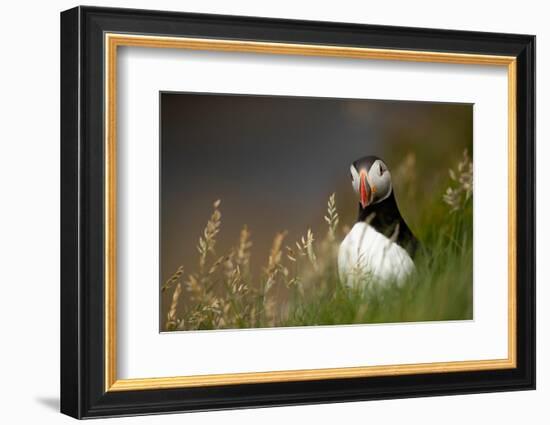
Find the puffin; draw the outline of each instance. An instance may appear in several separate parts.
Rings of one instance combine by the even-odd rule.
[[[365,156],[353,162],[350,167],[352,186],[359,199],[359,205],[357,221],[341,243],[338,254],[338,271],[341,282],[350,287],[362,286],[383,287],[392,284],[402,285],[415,269],[414,259],[420,244],[399,212],[392,184],[391,174],[385,162],[377,156]]]

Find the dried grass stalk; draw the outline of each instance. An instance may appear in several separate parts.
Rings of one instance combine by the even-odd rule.
[[[275,282],[276,276],[280,269],[279,267],[281,263],[282,253],[281,249],[283,241],[286,236],[287,232],[277,233],[273,241],[268,260],[268,264],[265,271],[266,275],[266,281],[264,289],[264,293],[268,292]]]
[[[247,225],[244,225],[240,233],[239,242],[238,247],[236,251],[236,262],[240,269],[242,270],[242,274],[246,276],[249,274],[252,243],[250,239],[251,234],[248,229]]]
[[[450,212],[453,213],[458,211],[464,207],[471,197],[473,192],[473,165],[467,150],[464,150],[462,159],[457,165],[456,170],[452,169],[449,169],[449,176],[451,180],[451,184],[447,189],[443,196],[443,199],[446,204],[450,206]]]
[[[214,253],[214,250],[216,242],[216,235],[219,233],[221,224],[221,213],[219,207],[222,201],[218,200],[213,203],[214,210],[203,231],[203,235],[199,239],[197,249],[199,253],[199,262],[201,273],[204,269],[208,253]]]
[[[180,265],[174,274],[162,285],[161,290],[163,292],[170,288],[180,281],[184,271],[184,266]]]
[[[309,228],[305,236],[302,236],[301,240],[296,242],[296,246],[298,250],[299,255],[308,258],[312,266],[316,269],[317,267],[317,260],[316,256],[314,252],[313,243],[315,240],[313,236],[313,232]]]
[[[334,192],[329,198],[327,205],[327,215],[324,216],[324,220],[328,223],[328,231],[327,235],[330,242],[335,240],[336,232],[339,221],[339,216],[336,209],[335,194]]]
[[[182,291],[182,287],[181,283],[178,283],[175,288],[174,292],[172,296],[172,300],[169,311],[167,315],[167,320],[165,326],[166,330],[173,330],[177,328],[179,323],[177,316],[177,310],[180,296]]]

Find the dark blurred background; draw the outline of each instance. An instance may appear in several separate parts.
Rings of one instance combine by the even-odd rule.
[[[461,104],[321,98],[181,93],[161,93],[161,283],[170,277],[180,264],[188,274],[198,269],[197,241],[211,213],[214,200],[221,199],[222,225],[216,251],[221,256],[237,243],[242,225],[247,224],[252,234],[252,271],[258,276],[266,262],[275,232],[288,230],[287,243],[292,244],[311,227],[315,234],[325,234],[326,226],[323,220],[329,195],[335,191],[341,226],[353,225],[357,212],[357,200],[351,187],[349,164],[359,157],[373,154],[383,158],[391,171],[396,196],[402,215],[419,237],[426,210],[440,204],[448,179],[448,168],[455,166],[465,149],[472,149],[473,110],[471,104]]]

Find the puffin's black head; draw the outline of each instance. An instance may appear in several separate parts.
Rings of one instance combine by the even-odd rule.
[[[386,165],[383,160],[375,156],[366,156],[355,161],[351,164],[350,169],[353,188],[359,196],[359,201],[363,209],[370,205],[378,203],[386,199],[391,194],[392,190],[391,175]]]

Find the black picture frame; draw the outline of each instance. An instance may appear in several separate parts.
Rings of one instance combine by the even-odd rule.
[[[535,389],[535,37],[530,35],[489,33],[275,19],[88,7],[77,7],[61,13],[61,413],[80,418],[288,405]],[[104,144],[104,36],[106,32],[131,33],[288,43],[303,43],[323,45],[513,56],[517,58],[517,366],[512,369],[339,379],[113,392],[105,391],[104,292]]]

